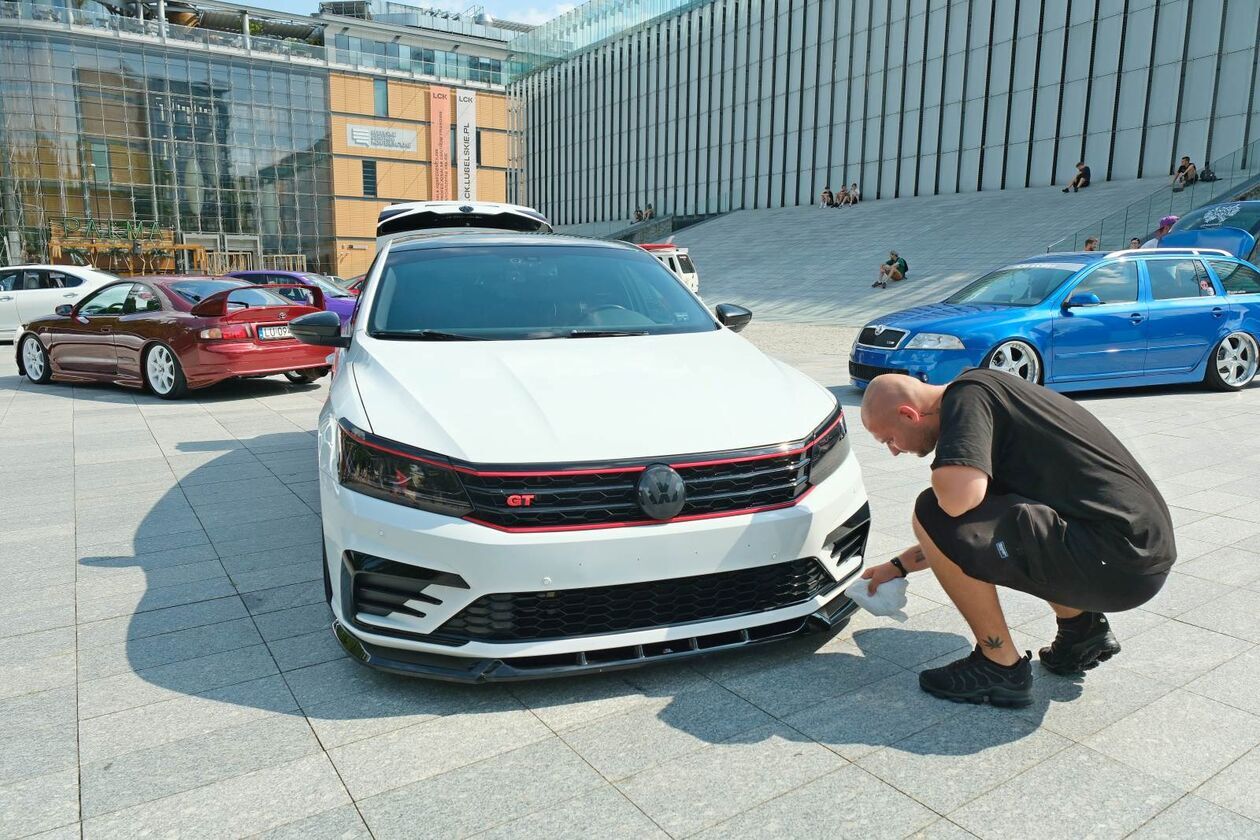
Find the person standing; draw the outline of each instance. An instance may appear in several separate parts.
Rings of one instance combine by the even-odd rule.
[[[1005,372],[977,368],[964,373],[947,386],[932,386],[907,375],[887,374],[874,377],[864,395],[860,416],[866,429],[895,456],[904,452],[924,457],[935,450],[930,487],[917,497],[912,522],[917,543],[889,562],[869,567],[863,574],[870,592],[894,578],[930,568],[973,632],[977,644],[969,657],[920,673],[920,689],[940,698],[1022,707],[1032,703],[1031,653],[1020,657],[1003,614],[996,586],[1018,590],[1046,600],[1058,619],[1054,642],[1038,651],[1043,667],[1054,674],[1079,674],[1121,652],[1106,613],[1129,610],[1146,603],[1160,591],[1176,558],[1173,522],[1163,497],[1136,459],[1094,415],[1068,397]]]
[[[1143,244],[1142,248],[1146,249],[1159,247],[1162,240],[1172,229],[1175,224],[1179,221],[1179,217],[1175,215],[1170,215],[1163,217],[1160,221],[1160,225],[1154,236]]]

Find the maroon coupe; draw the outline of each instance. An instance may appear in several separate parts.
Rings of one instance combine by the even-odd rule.
[[[310,382],[328,373],[327,349],[301,343],[290,336],[288,321],[324,308],[320,290],[297,286],[312,297],[312,305],[302,305],[263,288],[241,280],[209,277],[144,277],[108,284],[76,304],[58,307],[55,315],[30,322],[19,334],[16,346],[18,370],[39,385],[51,380],[111,382],[132,387],[146,387],[162,399],[177,399],[189,390],[206,387],[229,378],[284,374],[293,382]]]

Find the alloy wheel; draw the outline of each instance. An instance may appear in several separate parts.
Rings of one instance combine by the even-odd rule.
[[[1241,387],[1249,383],[1256,375],[1258,362],[1257,343],[1248,333],[1237,332],[1229,335],[1222,341],[1217,350],[1215,362],[1217,372],[1224,383],[1232,387]]]
[[[1022,341],[1012,340],[1001,344],[989,355],[988,368],[1009,373],[1035,384],[1039,382],[1040,367],[1039,358],[1031,346]]]
[[[146,370],[151,387],[159,394],[168,394],[174,386],[175,380],[174,358],[165,346],[157,345],[150,350],[146,363]]]
[[[44,373],[45,363],[44,354],[37,340],[33,338],[27,338],[22,347],[23,365],[29,377],[34,380],[42,379]]]

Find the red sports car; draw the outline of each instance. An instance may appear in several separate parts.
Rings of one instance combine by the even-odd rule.
[[[203,388],[230,378],[284,374],[293,382],[310,382],[328,373],[327,349],[301,343],[290,336],[288,321],[323,308],[322,292],[300,285],[312,298],[312,305],[300,305],[275,293],[276,285],[264,289],[242,280],[208,277],[144,277],[108,284],[76,304],[58,307],[55,315],[30,322],[19,334],[16,346],[18,370],[39,385],[54,379],[68,381],[105,381],[133,387],[146,387],[162,399],[177,399],[189,389]]]

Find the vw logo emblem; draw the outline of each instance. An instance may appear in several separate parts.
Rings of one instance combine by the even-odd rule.
[[[686,500],[686,488],[682,478],[676,471],[664,464],[654,464],[644,470],[637,484],[637,495],[639,506],[647,516],[659,520],[666,520],[675,517],[682,509]]]
[[[886,329],[885,325],[880,324],[874,326],[874,334],[877,336],[881,335]]]
[[[464,213],[470,213],[474,212],[474,207],[467,205],[463,205],[458,209]]]

